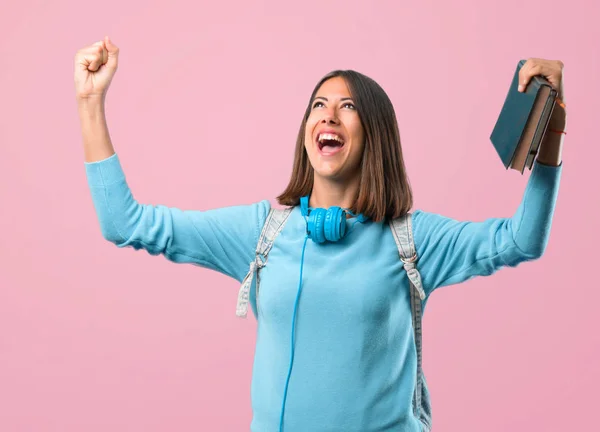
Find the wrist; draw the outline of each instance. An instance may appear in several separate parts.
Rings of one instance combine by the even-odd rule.
[[[101,96],[91,96],[87,97],[76,97],[76,102],[79,109],[89,110],[96,109],[104,108],[105,102],[105,98]]]
[[[557,103],[555,106],[549,121],[548,126],[549,129],[562,130],[566,129],[566,111],[564,107]]]
[[[102,100],[91,100],[87,99],[85,100],[78,100],[77,105],[79,116],[82,121],[91,120],[100,120],[104,119],[105,113],[105,106]]]

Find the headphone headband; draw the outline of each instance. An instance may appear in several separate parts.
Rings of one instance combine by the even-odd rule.
[[[310,209],[309,205],[309,201],[310,195],[307,195],[300,198],[301,214],[304,216],[308,216],[309,210]],[[357,215],[353,213],[350,210],[346,209],[342,209],[349,214],[354,217],[356,217],[358,222],[363,223],[369,219],[369,218],[362,214],[362,213]]]
[[[301,213],[303,216],[307,216],[308,214],[308,207],[309,197],[308,195],[300,198],[301,212]]]

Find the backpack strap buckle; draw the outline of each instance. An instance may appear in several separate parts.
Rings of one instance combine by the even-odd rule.
[[[281,210],[271,208],[264,225],[256,247],[254,260],[250,263],[249,270],[243,280],[238,293],[236,315],[243,318],[247,317],[248,306],[250,294],[250,290],[255,274],[257,275],[256,282],[256,293],[258,299],[258,271],[262,268],[266,266],[269,253],[273,245],[275,239],[282,229],[293,208],[288,208]]]

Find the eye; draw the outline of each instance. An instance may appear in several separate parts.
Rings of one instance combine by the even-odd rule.
[[[354,110],[356,109],[355,105],[349,102],[346,103],[342,106],[344,107],[349,106],[351,110],[352,109]]]
[[[318,107],[319,104],[324,105],[321,101],[316,101],[313,105],[312,107],[313,109]]]

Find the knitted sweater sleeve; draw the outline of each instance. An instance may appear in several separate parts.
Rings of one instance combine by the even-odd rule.
[[[190,263],[215,270],[241,281],[247,272],[249,264],[254,258],[254,252],[259,234],[270,208],[270,202],[265,200],[255,204],[226,207],[204,211],[186,210],[160,205],[142,204],[136,201],[128,185],[117,154],[100,161],[85,163],[86,175],[93,203],[103,237],[120,248],[131,247],[137,250],[143,249],[152,255],[163,254],[168,260],[178,263]]]
[[[547,245],[557,197],[562,169],[562,165],[555,167],[544,165],[536,161],[533,168],[520,204],[511,218],[490,218],[481,222],[459,221],[436,214],[418,210],[413,213],[413,225],[415,245],[419,258],[418,267],[422,276],[424,288],[428,295],[436,288],[462,282],[476,276],[488,276],[504,266],[516,266],[522,262],[540,258],[544,252]]]

